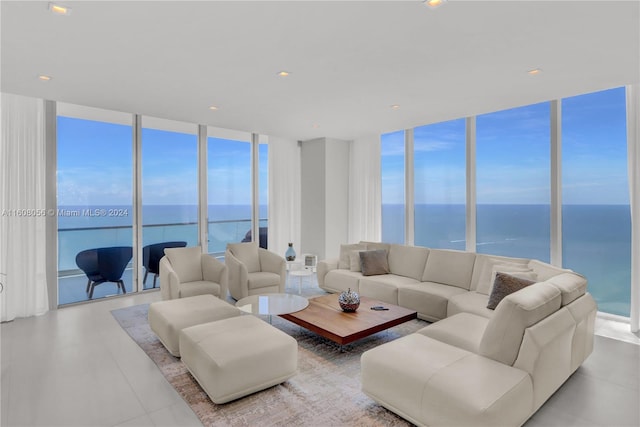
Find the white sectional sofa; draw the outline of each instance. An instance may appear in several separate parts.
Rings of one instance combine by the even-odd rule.
[[[485,425],[521,425],[551,396],[591,353],[593,346],[594,326],[597,309],[595,302],[586,289],[587,281],[582,275],[535,260],[493,256],[460,251],[367,242],[356,245],[342,245],[340,259],[320,261],[317,268],[319,286],[330,292],[339,292],[350,287],[362,295],[417,310],[419,318],[435,322],[415,333],[365,352],[362,357],[362,390],[383,406],[418,425],[438,426]],[[486,308],[496,272],[504,272],[530,279],[534,283],[507,296],[492,310]],[[366,276],[357,271],[357,251],[365,249],[384,249],[388,251],[389,274]]]

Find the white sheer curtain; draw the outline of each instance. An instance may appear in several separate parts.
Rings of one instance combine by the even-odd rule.
[[[628,166],[632,230],[631,243],[631,303],[630,324],[632,332],[638,332],[640,328],[640,85],[626,86],[627,135],[628,151]]]
[[[284,257],[288,242],[292,242],[298,255],[301,255],[300,246],[301,224],[301,169],[300,148],[297,141],[268,136],[269,150],[268,158],[269,166],[269,208],[268,231],[268,248],[272,251]]]
[[[379,134],[360,138],[351,142],[349,177],[349,222],[348,226],[349,242],[357,242],[361,240],[377,241],[381,240],[381,176],[380,161],[381,151]]]
[[[46,278],[45,219],[45,154],[44,101],[15,95],[1,94],[2,143],[0,149],[0,164],[2,177],[0,231],[0,268],[1,278],[4,288],[0,296],[0,320],[5,321],[45,313],[48,309],[48,296]]]

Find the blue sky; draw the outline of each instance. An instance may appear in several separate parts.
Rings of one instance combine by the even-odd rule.
[[[564,99],[562,103],[563,119],[563,201],[567,204],[628,204],[624,88],[610,90]],[[549,102],[477,116],[477,203],[526,204],[544,204],[549,202]],[[130,205],[132,198],[132,181],[131,126],[60,117],[58,123],[58,205]],[[461,119],[414,128],[416,203],[461,204],[465,203],[465,119]],[[197,204],[197,139],[195,135],[143,128],[143,204]],[[250,182],[250,146],[248,142],[209,138],[208,183],[210,204],[230,205],[247,205],[251,203]],[[383,203],[403,203],[404,163],[404,132],[400,131],[382,135],[383,173],[382,181]],[[267,144],[260,146],[260,200],[265,205],[267,198]]]
[[[132,198],[132,130],[130,126],[71,118],[58,117],[58,205],[130,205]],[[197,204],[197,135],[142,128],[142,182],[143,204],[153,205],[172,204]],[[209,204],[234,205],[250,205],[251,201],[250,144],[246,141],[235,141],[209,137],[208,142],[208,184]],[[267,159],[268,145],[260,144],[260,201],[266,205],[268,168]]]
[[[626,157],[625,100],[624,87],[563,99],[562,168],[563,204],[628,204],[627,162]],[[549,125],[550,103],[546,102],[477,116],[476,127],[476,159],[477,201],[481,204],[548,204],[550,195],[550,160]],[[419,127],[414,130],[415,170],[415,204],[465,204],[465,119],[460,119]],[[404,131],[382,135],[383,203],[404,203]]]

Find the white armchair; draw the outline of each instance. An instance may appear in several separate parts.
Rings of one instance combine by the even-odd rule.
[[[228,271],[226,265],[213,257],[202,252],[200,247],[189,247],[185,248],[165,248],[165,255],[161,260],[159,266],[161,283],[160,284],[162,299],[165,300],[181,298],[205,294],[211,294],[223,300],[227,298],[228,284]]]
[[[284,293],[286,278],[286,263],[284,258],[274,253],[260,247],[254,242],[228,244],[225,254],[225,263],[228,267],[229,277],[229,291],[232,297],[237,300],[252,295],[270,293]]]

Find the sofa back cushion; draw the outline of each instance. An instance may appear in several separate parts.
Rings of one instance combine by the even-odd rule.
[[[492,317],[487,325],[479,347],[480,354],[511,366],[515,361],[518,355],[524,334],[526,328],[535,324],[561,308],[561,293],[559,289],[551,284],[542,282],[533,284],[507,296],[497,306]]]
[[[170,263],[181,283],[200,281],[203,280],[201,261],[202,249],[198,246],[193,247],[165,248],[164,251]]]
[[[247,242],[245,243],[231,243],[227,244],[227,248],[231,253],[235,257],[246,267],[248,273],[252,273],[261,271],[260,260],[258,250],[258,242]]]
[[[366,246],[367,250],[378,250],[383,249],[389,252],[391,244],[387,243],[377,242],[364,241],[360,241],[360,244],[362,244]]]
[[[547,279],[546,282],[556,286],[561,291],[562,297],[562,307],[569,304],[586,293],[587,283],[587,279],[579,274],[570,272],[565,272]]]
[[[367,249],[365,244],[340,244],[340,252],[338,264],[338,269],[345,269],[350,270],[351,264],[351,253],[354,251],[363,250]]]
[[[571,270],[560,268],[544,262],[535,259],[531,259],[528,264],[531,269],[537,273],[539,281],[544,281],[554,276],[567,272],[571,272]]]
[[[422,281],[427,282],[434,282],[458,287],[464,289],[469,290],[476,254],[469,252],[451,250],[431,249],[424,270],[422,277]]]
[[[414,246],[408,246],[395,244],[391,244],[388,255],[388,261],[390,273],[419,280],[421,280],[422,276],[430,251],[430,250],[424,247]]]
[[[511,274],[517,272],[534,272],[527,264],[528,260],[508,260],[486,256],[481,264],[476,258],[476,265],[473,267],[480,265],[481,270],[477,278],[476,292],[481,293],[489,296],[491,293],[496,273],[498,272]]]

